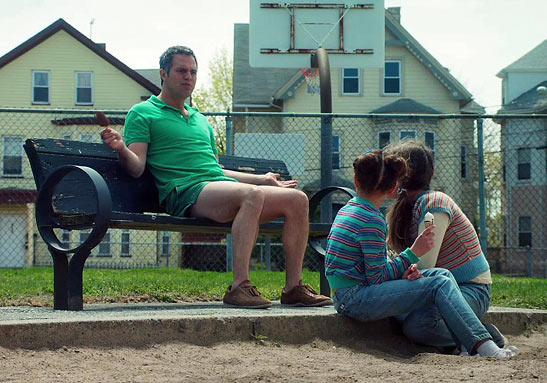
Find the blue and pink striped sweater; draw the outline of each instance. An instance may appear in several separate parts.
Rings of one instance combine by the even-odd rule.
[[[432,213],[439,212],[446,213],[449,218],[449,225],[446,231],[439,253],[435,267],[445,268],[451,271],[457,282],[461,283],[469,281],[481,274],[489,270],[489,266],[481,248],[478,236],[471,222],[452,198],[444,193],[437,191],[427,190],[418,197],[413,209],[413,214],[412,221],[409,228],[412,240],[417,237],[419,224],[423,221],[424,216],[428,211]]]
[[[350,200],[338,213],[333,223],[328,239],[325,260],[325,273],[332,289],[347,287],[359,284],[372,285],[395,279],[400,279],[405,270],[413,263],[418,262],[418,258],[409,248],[393,259],[388,258],[386,243],[387,227],[384,215],[370,202],[364,198],[356,197]]]

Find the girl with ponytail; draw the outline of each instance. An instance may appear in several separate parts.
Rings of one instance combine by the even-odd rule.
[[[472,224],[452,198],[444,193],[429,189],[434,172],[434,154],[422,141],[408,140],[385,147],[385,152],[405,159],[408,165],[407,175],[403,178],[399,195],[387,214],[389,225],[388,245],[392,250],[399,251],[407,247],[425,227],[424,217],[428,213],[432,214],[435,225],[435,243],[432,249],[420,258],[418,269],[424,269],[435,267],[448,269],[456,281],[466,301],[480,320],[490,307],[491,295],[491,278],[489,266],[481,249],[477,234]],[[404,320],[403,331],[412,341],[445,349],[450,349],[457,346],[439,310],[434,305],[411,312]],[[487,323],[485,326],[498,346],[504,348],[506,340],[495,326]]]
[[[444,269],[418,270],[416,264],[422,256],[431,250],[435,242],[434,225],[423,231],[410,246],[402,250],[400,254],[392,259],[388,257],[386,244],[387,228],[385,219],[379,208],[386,198],[396,196],[397,190],[407,175],[407,161],[398,155],[384,153],[381,149],[362,154],[354,162],[354,182],[357,193],[337,214],[328,237],[325,260],[325,273],[333,292],[333,302],[338,313],[362,321],[376,320],[398,315],[432,305],[437,308],[459,344],[463,344],[471,353],[483,356],[509,357],[514,355],[512,351],[498,348],[487,331],[467,304],[450,272]]]

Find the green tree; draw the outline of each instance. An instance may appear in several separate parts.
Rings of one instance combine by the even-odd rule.
[[[226,48],[221,48],[214,52],[213,58],[209,62],[209,70],[210,74],[208,83],[204,86],[200,87],[193,92],[192,101],[195,106],[202,112],[230,112],[232,105],[233,64],[231,59],[228,54]],[[221,116],[208,116],[209,121],[215,132],[218,150],[223,155],[226,151],[226,139],[225,118]]]

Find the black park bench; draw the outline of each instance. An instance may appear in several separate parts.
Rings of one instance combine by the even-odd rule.
[[[188,233],[231,233],[231,223],[219,223],[203,218],[183,218],[166,215],[164,209],[159,205],[153,177],[147,169],[139,179],[132,178],[122,169],[116,153],[101,143],[89,143],[58,139],[27,139],[23,147],[29,159],[38,192],[36,203],[36,219],[38,230],[53,258],[54,272],[54,310],[83,310],[83,267],[90,253],[101,241],[109,228],[181,232]],[[286,165],[282,161],[229,156],[220,156],[220,163],[225,169],[261,174],[271,171],[280,174],[282,179],[291,179]],[[317,253],[324,256],[322,242],[329,232],[332,223],[310,223],[309,245]],[[54,229],[75,230],[91,229],[89,236],[77,247],[69,248],[58,239]],[[319,191],[310,199],[310,217],[314,214],[323,198],[334,191],[340,191],[353,197],[354,190],[333,186]],[[281,234],[283,221],[273,221],[260,225],[261,234]],[[321,268],[321,291],[328,294],[329,288]]]

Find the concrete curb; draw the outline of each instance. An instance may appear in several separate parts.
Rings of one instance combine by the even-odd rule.
[[[492,323],[496,325],[502,333],[510,335],[519,335],[526,331],[545,324],[547,323],[547,310],[521,309],[497,307],[491,307],[489,311],[485,316],[484,321]]]
[[[254,338],[293,344],[307,343],[316,339],[340,341],[359,338],[378,344],[389,343],[396,346],[405,342],[391,321],[385,320],[363,323],[339,316],[332,307],[310,308],[287,308],[276,302],[272,308],[267,310],[247,310],[224,308],[220,302],[202,303],[166,304],[86,305],[85,310],[80,312],[55,311],[50,308],[28,307],[0,307],[0,346],[7,348],[39,349],[43,348],[54,349],[64,347],[143,347],[154,344],[173,342],[183,342],[206,346],[229,341],[246,341]],[[495,324],[505,334],[516,335],[547,322],[547,311],[503,308],[492,308],[485,320]]]

